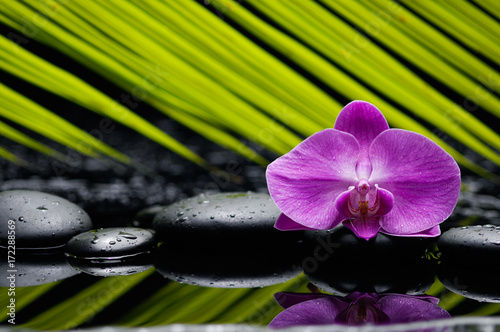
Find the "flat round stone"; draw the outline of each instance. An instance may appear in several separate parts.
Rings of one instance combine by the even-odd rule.
[[[451,228],[442,234],[438,242],[438,247],[441,254],[441,260],[454,261],[463,265],[473,265],[482,262],[489,264],[493,261],[496,261],[500,255],[500,227],[492,225],[478,225],[474,226],[468,226]]]
[[[96,259],[100,258],[104,259],[129,257],[151,251],[155,244],[155,241],[153,232],[145,229],[130,227],[125,227],[121,228],[104,228],[88,231],[75,236],[69,240],[65,249],[68,256],[83,259]]]
[[[171,244],[175,243],[184,246],[226,246],[230,244],[242,245],[242,241],[255,247],[281,243],[285,241],[293,241],[302,236],[303,232],[285,232],[279,231],[274,228],[275,221],[281,213],[268,194],[249,192],[233,192],[208,195],[203,194],[179,201],[167,207],[156,215],[153,222],[153,228],[157,231],[159,239]]]
[[[9,246],[8,239],[8,235],[12,235],[15,230],[15,245],[16,249],[50,248],[63,246],[72,237],[82,232],[92,229],[92,223],[88,214],[75,204],[63,198],[53,195],[36,191],[18,190],[0,192],[0,246],[5,247]]]

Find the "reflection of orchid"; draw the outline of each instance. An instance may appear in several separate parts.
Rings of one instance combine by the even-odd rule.
[[[285,310],[275,317],[268,327],[275,328],[282,328],[294,326],[309,325],[341,324],[346,325],[359,325],[367,323],[382,324],[404,323],[437,319],[450,318],[449,312],[437,306],[438,299],[428,295],[417,296],[398,294],[386,294],[364,293],[355,292],[343,298],[325,294],[309,294],[279,293],[275,294],[275,299]]]
[[[311,136],[292,150],[269,165],[266,173],[270,195],[282,212],[274,227],[282,230],[315,229],[331,229],[341,222],[361,238],[370,239],[380,231],[389,235],[433,237],[440,234],[439,224],[449,216],[457,203],[460,185],[460,171],[454,159],[433,141],[419,134],[399,129],[390,129],[383,115],[375,106],[363,101],[354,101],[346,106],[339,115],[333,129],[326,129]]]

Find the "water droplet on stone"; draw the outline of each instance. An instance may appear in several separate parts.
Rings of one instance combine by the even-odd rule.
[[[116,244],[116,242],[114,241],[110,241],[109,244],[112,245]]]
[[[180,217],[184,215],[184,212],[182,211],[180,212],[178,212],[177,215],[178,216]]]
[[[40,206],[36,208],[39,210],[46,211],[49,210],[44,206]]]
[[[234,214],[230,214],[230,217],[233,218],[237,215]]]
[[[138,238],[134,235],[124,232],[120,231],[118,236],[120,236],[127,239],[136,239]]]
[[[24,218],[22,216],[17,219],[22,222],[24,221]]]

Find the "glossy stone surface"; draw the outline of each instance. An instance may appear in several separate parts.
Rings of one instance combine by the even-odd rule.
[[[281,213],[268,194],[248,192],[235,192],[207,195],[203,194],[180,201],[167,207],[154,218],[153,227],[158,233],[160,239],[168,243],[176,243],[185,247],[221,246],[240,245],[242,241],[255,247],[277,244],[281,241],[294,240],[301,236],[302,232],[282,232],[275,229],[273,224]]]
[[[9,224],[9,220],[15,221],[15,241],[16,249],[29,248],[49,248],[62,246],[72,237],[93,228],[89,215],[78,206],[67,200],[57,196],[37,191],[17,190],[0,192],[0,246],[6,247],[8,244]]]
[[[103,228],[86,232],[78,235],[69,240],[66,247],[66,254],[71,257],[87,259],[108,258],[118,258],[129,257],[151,251],[155,244],[155,241],[153,232],[145,229],[129,227],[120,228]]]
[[[441,260],[454,261],[464,265],[473,265],[479,262],[489,263],[492,260],[497,260],[500,255],[500,227],[492,225],[478,225],[474,226],[468,226],[451,228],[442,234],[438,242],[438,247],[441,253]]]

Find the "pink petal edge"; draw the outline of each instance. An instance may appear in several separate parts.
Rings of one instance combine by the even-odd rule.
[[[359,179],[367,179],[371,172],[371,166],[369,158],[369,148],[374,139],[381,133],[389,128],[388,124],[385,118],[378,108],[371,104],[365,101],[356,100],[349,103],[342,109],[337,118],[333,129],[335,129],[352,134],[356,138],[360,145],[360,157],[356,167],[357,175]]]
[[[350,219],[343,221],[343,225],[348,228],[358,237],[367,240],[367,241],[377,235],[381,227],[378,220],[378,217],[367,217],[365,222],[358,218],[354,219]]]
[[[369,182],[391,192],[394,196],[394,206],[390,213],[380,217],[380,224],[385,233],[400,236],[436,236],[437,231],[434,227],[449,217],[457,203],[460,189],[460,171],[456,162],[451,156],[433,141],[420,134],[399,129],[389,129],[380,134],[373,142],[370,148],[370,158],[373,169]]]
[[[343,192],[351,185],[356,182],[355,166],[358,158],[359,145],[355,138],[350,134],[333,129],[326,129],[311,136],[302,142],[288,153],[277,159],[268,166],[266,173],[268,188],[271,196],[278,207],[287,217],[304,226],[315,229],[328,229],[339,223],[343,218],[336,209],[334,203],[338,195]]]
[[[293,220],[282,213],[278,218],[275,223],[274,227],[279,230],[284,231],[309,230],[313,230],[313,228],[308,227],[294,221]]]

